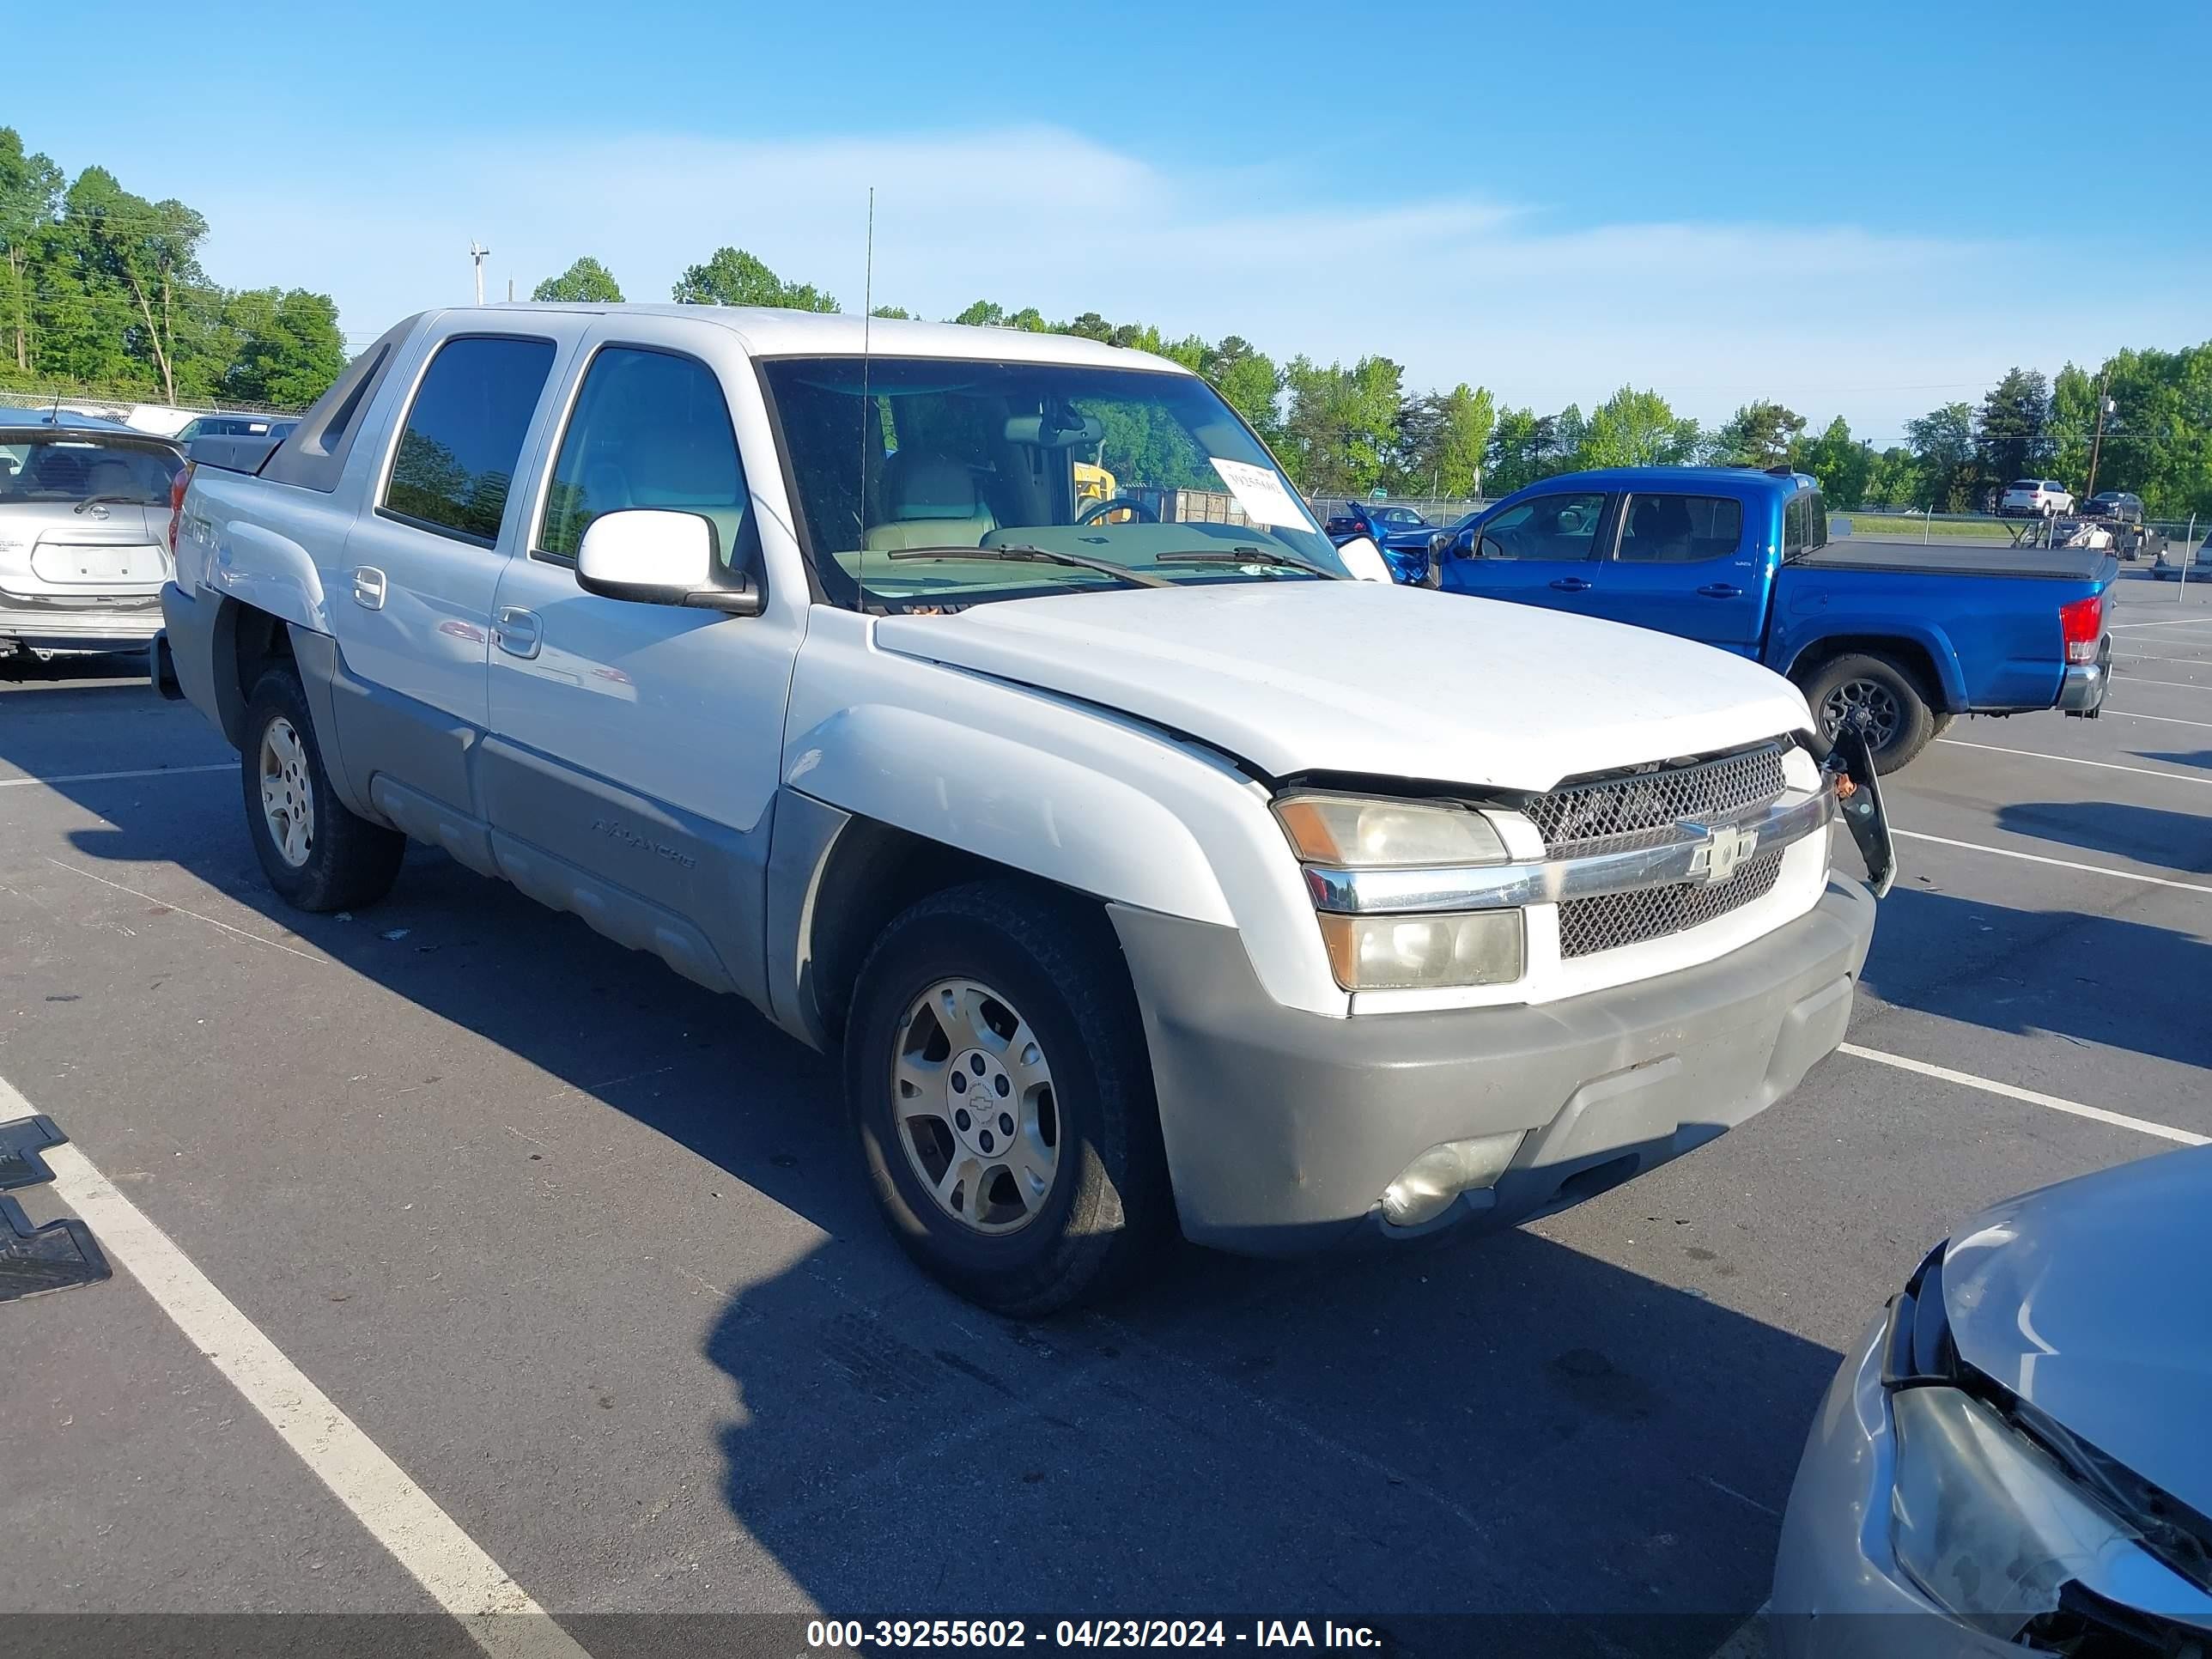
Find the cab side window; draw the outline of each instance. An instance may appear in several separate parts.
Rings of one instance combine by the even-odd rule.
[[[714,374],[696,359],[645,348],[607,347],[592,358],[563,435],[546,495],[534,556],[556,562],[574,563],[590,522],[602,514],[630,508],[687,512],[706,518],[715,530],[718,560],[725,571],[757,570],[757,532],[726,402]]]
[[[1806,550],[1808,518],[1805,496],[1793,497],[1786,505],[1784,516],[1784,556],[1785,560],[1796,557]]]
[[[1687,563],[1732,556],[1738,550],[1742,532],[1742,507],[1735,498],[1705,495],[1657,494],[1632,496],[1615,556],[1619,562],[1638,563]]]
[[[1603,493],[1559,493],[1538,496],[1505,511],[1481,528],[1481,557],[1540,561],[1573,561],[1590,558],[1607,498]]]
[[[452,338],[439,348],[416,389],[404,426],[380,509],[383,514],[428,531],[489,549],[497,542],[515,465],[556,356],[551,341],[510,337],[469,336]]]

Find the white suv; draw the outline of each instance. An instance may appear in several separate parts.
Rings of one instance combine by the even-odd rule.
[[[1998,507],[1998,516],[2054,518],[2073,513],[2076,502],[2072,493],[2056,480],[2026,478],[2013,481],[2003,491]]]
[[[174,482],[184,468],[183,454],[173,442],[107,422],[66,414],[0,418],[0,656],[19,648],[38,653],[143,650],[161,627],[159,593],[171,570],[166,538]]]

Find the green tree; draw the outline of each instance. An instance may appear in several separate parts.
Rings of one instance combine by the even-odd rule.
[[[1864,507],[1895,507],[1919,504],[1928,497],[1920,467],[1911,453],[1904,447],[1893,446],[1870,459],[1861,506]]]
[[[1539,416],[1531,409],[1509,410],[1498,413],[1486,451],[1483,483],[1486,492],[1493,498],[1507,495],[1540,479],[1571,469],[1581,444],[1583,422],[1578,410],[1572,406],[1558,416]]]
[[[233,293],[224,305],[224,326],[230,337],[228,363],[222,374],[221,391],[242,401],[284,405],[310,404],[328,388],[346,365],[347,356],[334,301],[328,296],[298,289],[286,292],[273,289]]]
[[[2043,473],[2053,459],[2049,432],[2051,413],[2050,388],[2042,373],[2014,367],[1985,395],[1978,419],[1977,442],[1980,490],[2002,486],[2014,477]]]
[[[1464,497],[1474,493],[1497,416],[1491,392],[1461,383],[1451,391],[1406,400],[1400,413],[1397,467],[1400,485],[1405,491]]]
[[[1676,416],[1657,392],[1624,386],[1592,413],[1577,453],[1578,464],[1584,468],[1683,465],[1695,455],[1700,436],[1695,419]]]
[[[1229,404],[1237,411],[1272,447],[1279,440],[1281,429],[1279,402],[1284,386],[1284,374],[1271,359],[1238,336],[1226,336],[1215,348],[1201,371]]]
[[[906,320],[914,319],[914,314],[903,307],[886,305],[874,307],[869,314],[877,319]]]
[[[1741,406],[1733,417],[1713,434],[1707,458],[1717,465],[1742,465],[1767,467],[1791,463],[1807,422],[1805,418],[1776,402],[1759,400]]]
[[[7,348],[5,358],[21,375],[32,368],[33,301],[36,277],[33,260],[57,216],[63,181],[62,171],[45,155],[27,153],[18,132],[0,126],[0,325]]]
[[[617,282],[607,268],[594,258],[585,256],[578,258],[562,274],[540,281],[532,293],[533,301],[572,303],[623,303],[623,296]]]
[[[1971,502],[1978,471],[1974,429],[1975,410],[1970,404],[1955,401],[1907,423],[1906,434],[1917,476],[1915,503],[1932,510],[1965,511]]]
[[[1398,413],[1403,399],[1401,367],[1384,357],[1365,357],[1349,368],[1335,362],[1324,368],[1300,356],[1290,364],[1285,377],[1290,404],[1283,431],[1285,460],[1303,489],[1311,495],[1364,495],[1382,483],[1395,448]]]
[[[672,295],[679,303],[775,307],[822,313],[837,311],[836,299],[808,284],[789,283],[777,276],[763,262],[748,252],[726,246],[718,249],[706,264],[689,266],[675,285]]]
[[[1825,498],[1832,509],[1855,510],[1866,504],[1869,478],[1875,459],[1867,446],[1853,439],[1847,422],[1839,415],[1816,437],[1801,447],[1797,465],[1820,481]]]
[[[124,295],[135,318],[131,355],[149,359],[166,402],[178,398],[182,356],[213,320],[210,313],[219,301],[197,263],[198,250],[208,230],[203,216],[173,198],[153,204],[125,190],[106,168],[85,168],[66,194],[63,228],[70,233],[88,285],[108,284]]]
[[[994,302],[978,300],[946,321],[957,325],[977,326],[990,326],[1002,324],[1006,315],[1003,307]]]

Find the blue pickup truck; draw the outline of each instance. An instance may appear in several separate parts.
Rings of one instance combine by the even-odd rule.
[[[1828,538],[1828,517],[1816,481],[1804,475],[1740,468],[1650,467],[1587,471],[1550,477],[1499,501],[1422,550],[1384,550],[1396,577],[1458,592],[1590,614],[1675,634],[1760,660],[1799,684],[1831,732],[1849,714],[1868,726],[1880,770],[1895,771],[1961,713],[2002,714],[2053,708],[2094,717],[2104,697],[2110,667],[2105,596],[2119,568],[2109,553],[2082,549],[2021,550]]]

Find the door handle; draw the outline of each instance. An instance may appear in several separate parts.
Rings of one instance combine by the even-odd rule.
[[[1699,596],[1715,599],[1735,599],[1741,596],[1742,589],[1731,584],[1717,582],[1699,586],[1696,591]]]
[[[1566,592],[1582,592],[1589,590],[1593,585],[1589,580],[1577,577],[1566,577],[1553,580],[1549,585],[1552,589]]]
[[[381,570],[372,567],[360,567],[353,572],[353,597],[356,603],[367,609],[375,611],[383,609],[386,593],[386,577]]]
[[[503,607],[496,613],[495,636],[501,648],[512,655],[526,659],[537,658],[542,643],[542,623],[536,613],[523,608]]]

